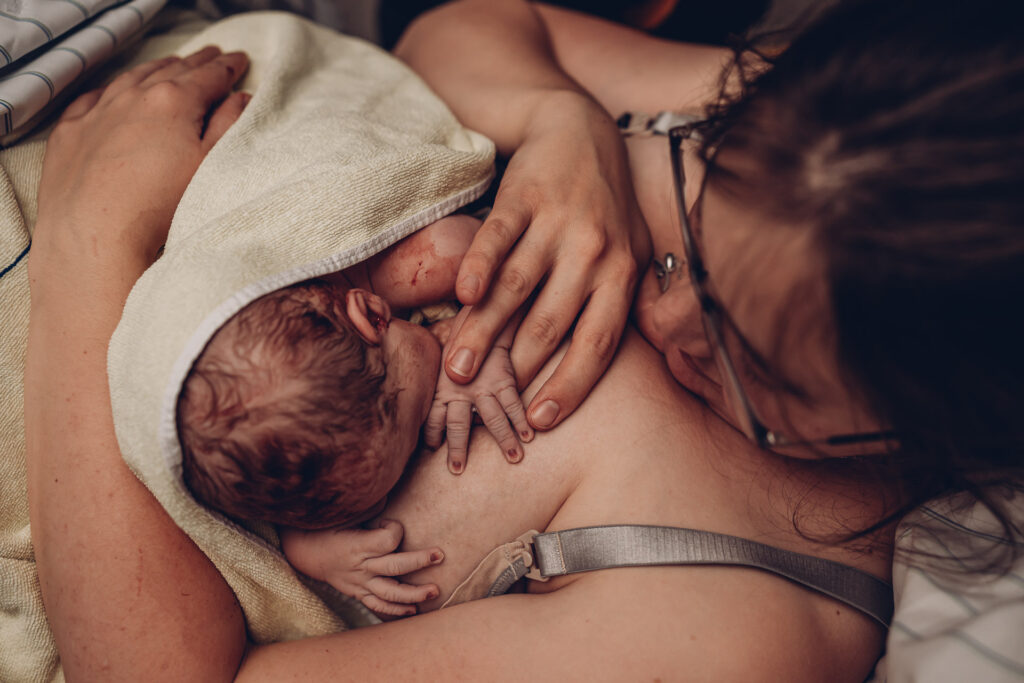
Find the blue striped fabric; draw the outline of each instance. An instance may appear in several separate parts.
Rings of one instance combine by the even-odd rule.
[[[168,0],[23,0],[18,14],[0,9],[0,61],[7,66],[0,68],[0,144],[7,145],[31,129],[60,94],[70,88],[81,76],[110,58],[121,47],[140,32]]]
[[[0,4],[0,74],[4,68],[107,9],[125,0],[22,0],[21,2]]]

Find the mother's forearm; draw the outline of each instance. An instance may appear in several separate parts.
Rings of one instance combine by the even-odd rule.
[[[588,93],[613,117],[629,110],[699,110],[718,95],[724,67],[729,64],[733,53],[725,48],[679,43],[654,38],[634,29],[574,11],[515,0],[504,2],[464,0],[447,4],[413,22],[396,48],[396,54],[411,65],[441,96],[465,124],[492,137],[504,154],[516,148],[537,105],[553,92]]]
[[[421,16],[409,28],[395,49],[395,54],[408,63],[445,101],[464,124],[492,138],[502,154],[508,155],[519,147],[538,106],[552,93],[568,93],[589,98],[589,94],[565,72],[558,63],[543,22],[529,3],[519,1],[464,0],[447,4]]]
[[[70,243],[66,227],[40,224],[29,264],[32,303],[25,381],[25,419],[30,511],[33,541],[44,601],[68,680],[230,680],[244,648],[244,625],[231,591],[207,559],[176,526],[121,459],[114,432],[106,370],[107,345],[132,284],[145,266],[144,255],[119,250],[117,244]]]
[[[722,47],[682,43],[652,37],[638,30],[593,16],[562,8],[538,4],[536,8],[547,30],[554,54],[561,68],[591,93],[614,118],[626,111],[698,110],[716,97],[720,91],[722,70],[732,61],[732,51]]]

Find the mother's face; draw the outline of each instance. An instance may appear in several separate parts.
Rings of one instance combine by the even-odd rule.
[[[697,198],[703,171],[695,155],[686,155],[687,201],[697,244],[708,274],[704,285],[723,311],[723,341],[734,364],[742,390],[763,425],[792,439],[818,439],[840,434],[877,431],[880,427],[845,380],[837,363],[825,262],[808,225],[784,225],[757,212],[720,182],[710,181],[698,205]],[[681,384],[705,400],[720,415],[739,429],[744,411],[730,390],[704,329],[700,306],[684,267],[663,294],[652,269],[644,276],[637,306],[637,321],[645,336],[664,354],[670,371]],[[669,250],[680,258],[684,253],[676,212],[661,214],[672,219],[652,224],[656,257]],[[734,173],[743,174],[743,158],[723,152],[716,164]],[[792,449],[794,455],[817,455],[812,449]]]

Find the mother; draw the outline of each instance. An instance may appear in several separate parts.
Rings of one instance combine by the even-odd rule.
[[[729,126],[703,130],[711,165],[704,185],[697,155],[684,159],[689,204],[706,187],[692,226],[706,270],[692,273],[704,286],[712,348],[703,340],[696,299],[675,272],[664,296],[651,274],[641,290],[638,319],[675,374],[717,412],[758,437],[740,394],[774,434],[815,439],[833,434],[895,431],[898,457],[802,461],[756,449],[669,379],[651,349],[633,333],[626,336],[615,364],[570,422],[539,439],[522,465],[509,469],[498,455],[476,452],[469,470],[454,483],[443,473],[443,456],[424,460],[393,509],[416,538],[443,539],[448,555],[444,569],[456,576],[484,550],[531,526],[550,528],[625,522],[701,527],[839,560],[885,577],[889,562],[885,527],[853,544],[814,540],[884,522],[915,494],[881,485],[868,463],[909,465],[936,454],[926,494],[994,465],[1019,468],[1022,435],[1008,415],[1020,410],[1020,329],[986,334],[1001,319],[993,293],[1021,294],[1020,201],[1010,191],[1020,180],[1019,102],[986,94],[1019,91],[1021,60],[997,35],[1011,23],[995,21],[983,39],[964,31],[968,16],[911,48],[908,35],[891,35],[870,54],[839,49],[850,19],[838,17],[800,42],[732,113]],[[69,678],[207,680],[233,678],[245,648],[241,617],[224,583],[119,462],[104,394],[103,353],[120,307],[92,304],[122,298],[153,252],[176,189],[158,181],[129,195],[96,196],[96,160],[116,179],[121,165],[110,138],[88,128],[111,120],[146,125],[136,108],[111,95],[78,106],[62,129],[61,164],[47,163],[32,261],[33,311],[26,401],[33,531],[47,606]],[[505,596],[353,633],[251,650],[242,663],[240,679],[351,678],[584,678],[864,678],[877,654],[882,633],[865,618],[829,600],[757,571],[711,567],[607,570],[551,582],[540,594]],[[623,159],[608,118],[552,62],[543,27],[526,7],[509,5],[480,14],[467,2],[470,31],[439,13],[413,30],[404,53],[472,125],[492,135],[513,157],[498,208],[529,199],[537,219],[518,245],[571,245],[543,233],[544,186],[520,180],[571,166],[573,191],[554,195],[572,207],[608,209],[609,226],[640,226]],[[240,56],[207,56],[165,65],[180,97],[149,98],[175,144],[154,153],[131,144],[132,125],[113,128],[125,155],[143,155],[164,178],[187,178],[203,151],[201,116],[242,64]],[[458,93],[433,75],[434,40],[451,48],[449,31],[490,41],[493,49],[527,48],[514,63],[539,70],[498,83],[444,67],[456,83],[499,90],[470,108],[502,118],[512,102],[534,102],[509,131],[461,110]],[[632,175],[657,254],[685,253],[672,223],[671,173],[663,139],[630,142]],[[576,341],[618,338],[587,324],[618,315],[591,277],[563,279],[571,260],[556,258],[536,308],[543,312],[590,299]],[[589,79],[584,68],[573,74],[609,108],[681,108],[686,96],[660,101],[666,83]],[[721,56],[668,45],[631,45],[632,35],[588,33],[611,62],[617,47],[650,65]],[[895,66],[886,49],[920,58],[897,75],[903,96],[852,69],[859,59]],[[564,382],[555,374],[536,406],[555,396],[558,421],[583,391]],[[977,74],[962,78],[925,50],[974,54]],[[582,24],[554,12],[544,15],[557,49]],[[923,353],[909,336],[942,305],[942,335],[925,327]],[[916,164],[900,186],[878,181],[895,163]],[[935,173],[926,155],[941,153],[958,161],[957,173]],[[824,53],[819,41],[839,55],[835,74],[805,57]],[[896,260],[868,271],[857,255],[866,248]],[[937,376],[938,362],[963,355],[973,367]],[[973,230],[919,229],[947,199],[936,217]],[[923,423],[914,412],[925,404],[957,417]],[[232,115],[230,99],[209,122],[210,141]],[[920,143],[878,160],[880,142]],[[592,56],[560,52],[563,66],[597,64]],[[876,379],[874,364],[855,355],[867,350],[889,363]],[[600,244],[643,247],[642,238],[613,237]],[[981,333],[987,353],[964,356],[967,346]],[[558,368],[591,362],[579,349]],[[718,366],[737,368],[739,381],[718,375]],[[700,102],[706,89],[680,85]],[[875,155],[848,154],[857,141]],[[472,73],[487,61],[460,59]],[[797,94],[816,108],[788,106]],[[127,87],[147,90],[149,73]],[[431,518],[404,511],[433,507]],[[804,113],[818,125],[787,119]],[[890,329],[898,339],[873,341]],[[820,202],[827,191],[844,201]],[[892,230],[867,240],[879,225]]]

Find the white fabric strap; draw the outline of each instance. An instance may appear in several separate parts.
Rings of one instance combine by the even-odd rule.
[[[636,136],[667,135],[672,128],[688,124],[702,119],[703,117],[693,114],[687,114],[669,111],[663,111],[652,116],[644,112],[625,112],[615,121],[623,136]]]
[[[718,564],[745,566],[769,571],[836,599],[867,614],[887,628],[893,613],[892,589],[890,585],[864,572],[839,563],[793,552],[741,538],[699,530],[661,526],[617,525],[579,528],[539,534],[533,538],[534,562],[541,576],[546,577],[617,567]]]

